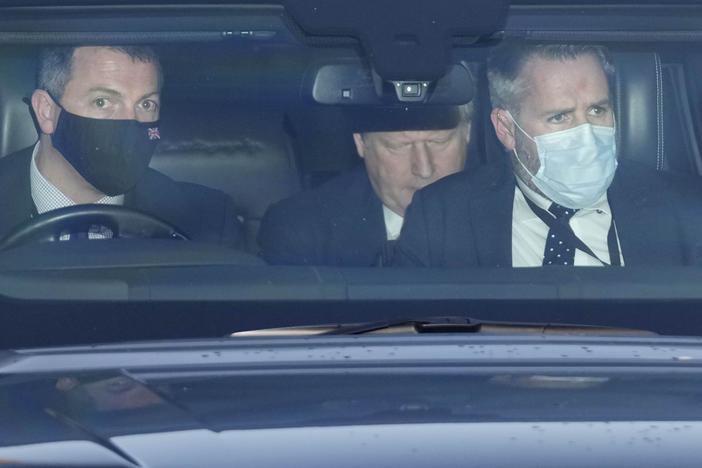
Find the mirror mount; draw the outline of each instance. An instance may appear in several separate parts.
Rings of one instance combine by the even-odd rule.
[[[444,75],[451,64],[450,47],[459,39],[461,43],[478,41],[481,37],[489,37],[504,29],[509,6],[509,0],[431,0],[283,0],[287,13],[305,33],[318,41],[325,38],[352,37],[358,40],[373,68],[385,81],[399,81],[434,82]]]

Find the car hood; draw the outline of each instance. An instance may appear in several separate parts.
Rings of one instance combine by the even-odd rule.
[[[656,337],[490,336],[447,335],[443,336],[343,337],[208,340],[13,351],[3,355],[0,367],[0,459],[4,462],[98,466],[226,466],[233,464],[263,466],[287,464],[318,466],[399,465],[453,466],[467,459],[489,466],[526,465],[604,466],[639,463],[647,465],[699,465],[697,442],[702,434],[702,339]]]

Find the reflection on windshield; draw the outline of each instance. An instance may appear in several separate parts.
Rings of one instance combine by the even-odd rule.
[[[0,396],[3,400],[22,402],[11,410],[17,420],[27,421],[27,426],[13,434],[7,433],[7,442],[29,436],[39,442],[44,434],[63,434],[62,438],[71,439],[86,431],[111,436],[205,428],[218,432],[227,430],[322,426],[351,426],[368,424],[452,422],[553,421],[686,420],[701,418],[702,414],[686,403],[700,392],[699,378],[688,375],[676,377],[639,374],[583,373],[576,375],[557,373],[465,373],[458,370],[426,373],[348,371],[344,374],[322,373],[265,376],[247,373],[240,376],[192,377],[156,379],[145,385],[125,376],[79,375],[50,380],[34,379],[23,384],[6,386]]]
[[[147,407],[164,403],[161,398],[146,386],[126,376],[120,376],[101,379],[84,381],[71,377],[61,377],[56,384],[56,389],[62,393],[69,408],[80,408],[83,412],[87,408],[100,412]]]

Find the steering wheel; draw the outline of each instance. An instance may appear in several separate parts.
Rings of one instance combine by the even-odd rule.
[[[99,204],[85,204],[72,206],[50,211],[33,218],[9,232],[0,242],[0,250],[10,249],[34,242],[46,242],[59,240],[61,236],[67,235],[86,238],[92,226],[100,226],[111,230],[113,238],[167,238],[185,240],[190,239],[173,225],[154,216],[135,210],[119,206]]]

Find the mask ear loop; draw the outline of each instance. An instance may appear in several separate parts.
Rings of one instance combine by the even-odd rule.
[[[512,116],[510,111],[506,111],[512,121],[519,130],[528,138],[535,143],[537,142],[525,131],[521,127]],[[520,158],[516,150],[516,143],[515,146],[512,150],[517,160],[522,167],[533,179],[535,176],[523,163]]]
[[[619,133],[617,130],[617,123],[616,116],[612,110],[613,125],[614,133],[614,138],[615,152],[614,150],[615,163],[619,162],[618,161],[618,150],[619,144],[618,146],[617,141],[619,137]]]
[[[533,142],[536,143],[535,139],[524,130],[522,128],[512,116],[510,111],[506,111],[506,112],[509,116],[509,117],[518,129]]]
[[[59,108],[59,109],[63,111],[64,109],[62,105],[60,103],[58,99],[48,90],[44,89],[43,92],[44,90],[47,94]]]

